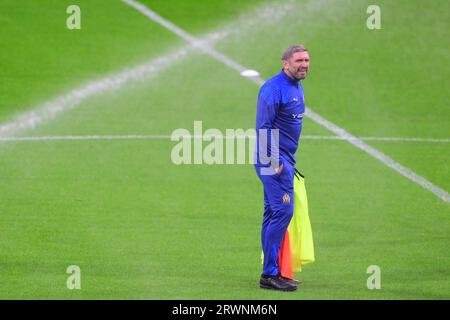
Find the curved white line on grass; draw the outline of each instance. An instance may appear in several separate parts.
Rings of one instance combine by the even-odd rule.
[[[133,68],[127,69],[119,73],[94,81],[89,82],[85,85],[75,89],[66,94],[49,101],[35,108],[31,111],[22,114],[12,121],[6,124],[0,125],[0,136],[9,136],[25,130],[32,129],[55,118],[59,114],[72,109],[85,99],[108,91],[115,90],[121,87],[131,81],[139,80],[153,76],[170,66],[173,62],[182,58],[188,54],[190,45],[168,54],[154,59],[146,63]]]
[[[450,202],[450,194],[441,188],[433,184],[421,176],[418,175],[409,169],[401,165],[383,153],[368,145],[361,140],[352,135],[341,128],[320,116],[307,108],[306,115],[313,120],[337,135],[380,161],[387,166],[393,169],[437,196],[446,202]],[[171,22],[163,18],[147,7],[133,0],[121,0],[125,3],[133,7],[153,21],[159,24],[188,42],[199,48],[205,53],[240,73],[247,69],[228,57],[211,48]],[[260,85],[264,83],[263,79],[259,77],[253,77],[248,79]]]
[[[239,31],[242,26],[252,26],[256,25],[263,19],[267,18],[272,13],[276,13],[269,22],[275,23],[286,15],[292,13],[292,9],[295,4],[294,0],[286,3],[274,3],[260,7],[242,15],[238,19],[238,23],[232,23],[219,30],[212,32],[201,38],[197,39],[186,46],[139,65],[88,83],[76,88],[69,92],[41,104],[31,109],[31,111],[25,112],[18,115],[10,121],[0,125],[0,137],[10,136],[18,134],[24,131],[33,129],[40,125],[52,120],[58,115],[77,107],[81,102],[90,97],[113,90],[117,89],[132,81],[142,80],[156,75],[163,70],[171,65],[171,60],[179,60],[185,57],[194,48],[204,48],[213,43]],[[239,70],[243,67],[232,61],[228,61],[230,67]],[[226,59],[223,55],[207,49],[207,54],[215,54],[217,58]],[[182,32],[189,40],[194,38],[183,32]],[[261,78],[258,82],[263,82]]]

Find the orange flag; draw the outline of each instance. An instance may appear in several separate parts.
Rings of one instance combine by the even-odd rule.
[[[304,178],[297,170],[294,179],[294,213],[283,240],[281,245],[278,259],[280,272],[282,276],[290,279],[294,279],[294,272],[300,272],[302,265],[314,262],[315,260],[312,232],[308,211],[308,205],[304,180]]]

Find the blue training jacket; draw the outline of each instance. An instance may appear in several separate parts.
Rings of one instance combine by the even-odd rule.
[[[255,166],[270,166],[270,162],[261,157],[261,152],[268,157],[275,158],[279,157],[279,165],[283,164],[287,162],[293,166],[296,164],[295,154],[298,148],[298,144],[302,129],[302,123],[305,110],[305,105],[303,89],[301,83],[287,76],[283,70],[278,74],[266,81],[259,91],[257,106],[256,122],[257,140],[255,150],[256,150],[255,159]],[[279,147],[272,150],[271,145],[272,129],[279,129]],[[267,129],[267,144],[262,144],[263,150],[259,149],[260,132],[259,129]]]

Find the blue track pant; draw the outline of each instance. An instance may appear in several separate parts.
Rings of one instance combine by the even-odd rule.
[[[294,202],[293,183],[295,168],[285,161],[283,165],[283,169],[280,174],[266,175],[261,174],[261,167],[256,166],[255,168],[258,175],[263,184],[264,190],[264,212],[261,235],[262,245],[264,256],[263,274],[268,276],[279,274],[278,258],[281,244],[293,214]]]

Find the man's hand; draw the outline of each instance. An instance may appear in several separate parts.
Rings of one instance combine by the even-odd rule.
[[[276,174],[280,174],[282,172],[283,168],[283,164],[281,164],[281,165],[274,169]]]

